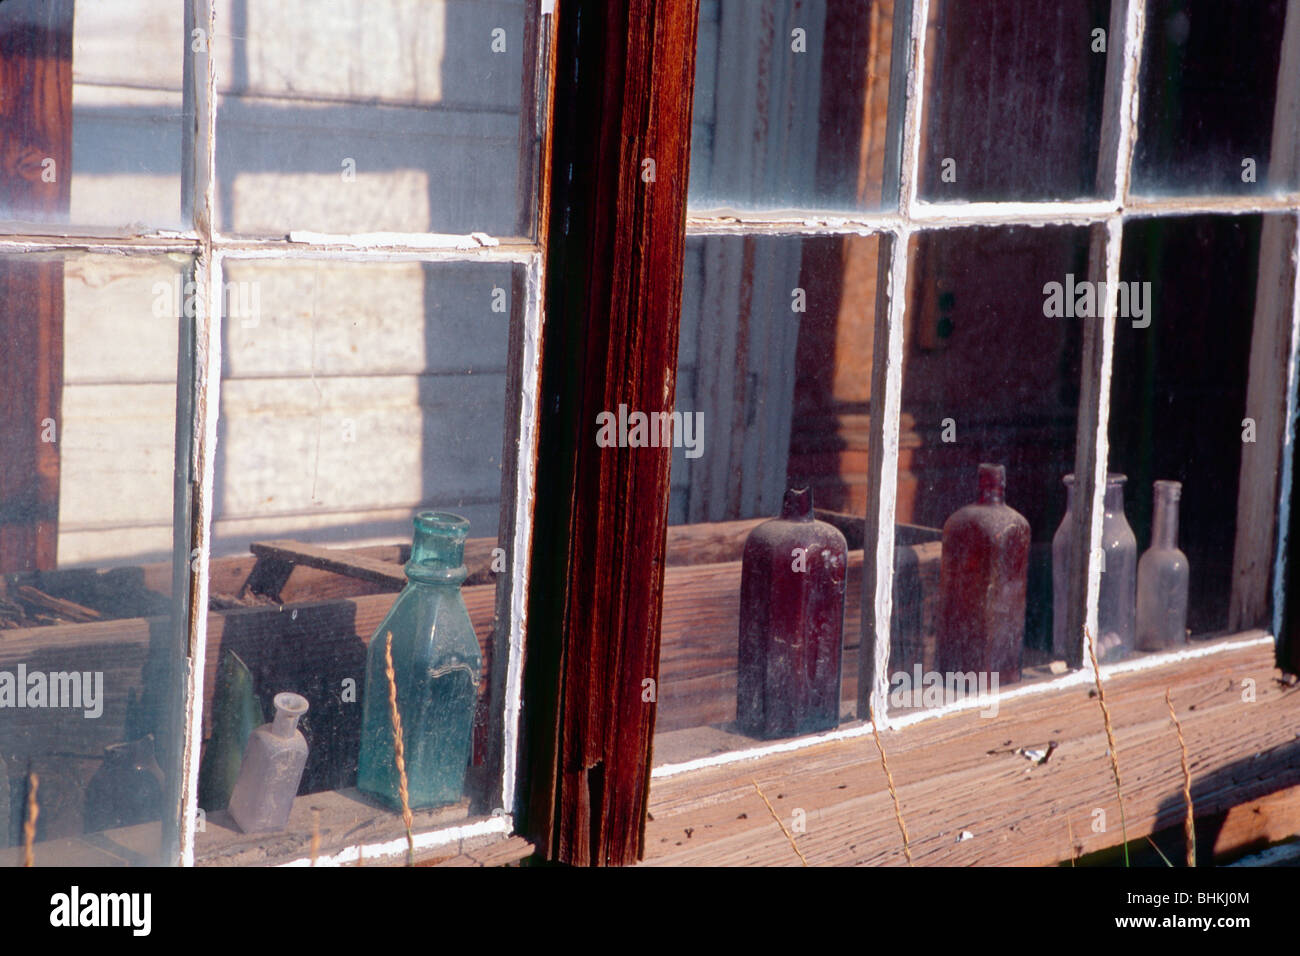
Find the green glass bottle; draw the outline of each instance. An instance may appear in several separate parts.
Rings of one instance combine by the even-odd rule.
[[[396,767],[385,653],[387,634],[392,633],[392,656],[411,808],[430,808],[454,803],[462,797],[470,752],[478,683],[482,665],[480,647],[459,589],[467,575],[462,553],[470,524],[465,518],[445,512],[421,512],[415,516],[413,549],[404,571],[409,581],[370,641],[368,649],[357,787],[395,808],[400,808],[399,775]]]

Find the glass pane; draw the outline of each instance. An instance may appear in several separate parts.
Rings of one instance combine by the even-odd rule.
[[[924,127],[918,195],[928,201],[979,200],[1066,200],[1095,196],[1107,54],[1122,55],[1122,38],[1108,36],[1110,0],[1045,4],[1035,0],[935,0],[930,6]]]
[[[187,259],[76,254],[0,255],[0,336],[7,343],[0,360],[0,563],[0,844],[3,863],[19,864],[32,775],[36,781],[35,861],[41,865],[112,865],[175,862],[184,717],[181,699],[187,641],[172,609],[188,591],[187,577],[173,590],[175,562],[184,570],[190,549],[183,540],[173,547],[178,347]]]
[[[135,230],[184,227],[181,179],[183,136],[194,124],[182,95],[184,6],[167,0],[127,0],[111,3],[76,3],[69,0],[9,0],[0,7],[0,124],[0,220],[30,223],[130,227]]]
[[[1123,501],[1142,556],[1137,575],[1137,651],[1175,649],[1192,640],[1257,626],[1270,627],[1271,585],[1280,443],[1279,418],[1285,406],[1285,359],[1291,302],[1274,291],[1292,284],[1278,279],[1296,230],[1291,216],[1184,218],[1140,221],[1125,226],[1122,272],[1131,299],[1148,303],[1145,315],[1117,323],[1110,418],[1111,468],[1128,476]],[[1178,488],[1161,490],[1161,482],[1179,482]]]
[[[811,4],[795,0],[704,0],[700,4],[689,195],[691,210],[790,210],[800,208],[849,211],[880,207],[887,134],[893,0],[830,0]]]
[[[1146,194],[1265,193],[1297,187],[1295,116],[1278,118],[1284,124],[1274,136],[1274,111],[1278,83],[1289,83],[1294,92],[1300,63],[1281,64],[1286,0],[1261,0],[1248,4],[1224,4],[1208,0],[1152,0],[1148,3],[1140,94],[1139,131],[1133,167],[1133,191]]]
[[[1074,469],[1083,318],[1064,316],[1052,301],[1050,282],[1069,287],[1087,277],[1087,231],[1081,228],[1019,228],[930,231],[913,239],[904,345],[890,672],[890,714],[955,702],[981,693],[995,700],[998,687],[1048,676],[1066,655],[1053,651],[1053,542],[1066,510],[1065,476]]]
[[[480,230],[496,237],[533,234],[535,142],[532,106],[537,4],[518,0],[289,0],[218,0],[217,23],[229,25],[216,46],[219,105],[217,128],[218,223],[225,232],[270,235],[302,230],[342,233],[381,231],[463,233]]]
[[[857,681],[871,367],[881,238],[854,236],[826,238],[692,238],[687,240],[676,402],[683,439],[673,454],[655,751],[660,764],[753,745],[758,741],[832,729],[853,712]]]
[[[376,750],[364,743],[375,719],[381,723],[379,746],[392,745],[381,639],[391,630],[416,830],[467,819],[470,796],[500,806],[500,780],[488,776],[488,757],[502,704],[487,676],[509,627],[509,615],[496,622],[497,582],[509,579],[509,516],[514,497],[505,494],[508,416],[517,416],[520,400],[508,387],[510,324],[523,321],[522,268],[498,263],[357,262],[332,260],[224,261],[226,307],[209,609],[222,623],[209,629],[204,740],[199,799],[208,823],[198,842],[199,862],[301,859],[314,808],[321,808],[322,855],[401,836],[401,818],[357,777]],[[301,694],[309,707],[299,724],[308,748],[304,771],[290,818],[280,832],[244,834],[231,796],[241,748],[223,714],[246,714],[245,725],[271,718],[277,693]],[[415,517],[426,512],[452,513],[468,521],[463,558],[469,576],[460,587],[449,569],[430,592],[427,554],[412,556]],[[478,698],[434,690],[419,698],[409,688],[417,665],[439,671],[431,656],[450,654],[466,666],[445,666],[477,682]],[[412,598],[425,615],[442,600],[433,631],[403,611],[403,620],[389,619],[412,561],[423,583]],[[415,699],[443,700],[448,712],[437,721],[414,705]],[[455,567],[460,564],[440,531],[427,541]],[[365,822],[365,839],[342,837]]]

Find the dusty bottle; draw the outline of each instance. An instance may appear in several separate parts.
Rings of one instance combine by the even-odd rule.
[[[746,540],[742,563],[737,712],[738,727],[747,735],[769,739],[835,728],[839,719],[842,644],[847,572],[847,546],[843,535],[834,526],[814,519],[811,490],[787,489],[780,516],[755,527]]]
[[[482,666],[480,647],[459,588],[467,576],[462,554],[470,523],[462,517],[444,512],[420,512],[414,519],[415,534],[411,556],[405,567],[408,583],[371,639],[368,649],[357,787],[395,808],[401,807],[385,657],[387,636],[391,631],[394,680],[402,728],[404,757],[411,808],[438,807],[460,800],[470,757],[477,688]]]
[[[156,821],[161,818],[164,788],[164,774],[157,761],[153,734],[135,740],[105,747],[103,763],[87,784],[83,819],[86,833]]]
[[[275,715],[274,720],[256,729],[248,739],[239,773],[229,800],[228,811],[245,833],[279,830],[286,825],[302,776],[308,751],[306,740],[297,728],[298,721],[308,709],[308,701],[300,695],[286,692],[277,694],[274,699]]]
[[[1185,644],[1187,639],[1186,624],[1189,584],[1189,566],[1186,556],[1177,546],[1178,524],[1178,504],[1181,493],[1181,482],[1158,479],[1154,484],[1154,521],[1151,546],[1140,558],[1137,575],[1137,648],[1146,651],[1155,651]]]
[[[1063,479],[1067,493],[1066,511],[1052,541],[1053,623],[1053,638],[1052,649],[1054,656],[1068,660],[1077,654],[1082,645],[1080,637],[1072,639],[1068,633],[1068,578],[1074,504],[1074,474],[1068,474]]]
[[[1102,529],[1102,564],[1099,589],[1097,654],[1099,661],[1116,661],[1128,656],[1135,648],[1137,548],[1136,538],[1125,516],[1123,491],[1126,475],[1108,473]]]
[[[954,512],[944,524],[941,550],[939,631],[936,652],[936,669],[943,673],[968,672],[998,673],[1000,684],[1019,680],[1025,623],[1030,529],[1026,518],[1005,504],[1005,467],[982,462],[978,471],[978,501]]]

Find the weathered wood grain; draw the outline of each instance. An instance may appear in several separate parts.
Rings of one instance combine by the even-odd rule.
[[[1120,844],[1120,820],[1101,715],[1089,685],[1005,700],[993,719],[969,711],[882,734],[918,865],[1047,865]],[[1163,699],[1170,687],[1189,750],[1198,819],[1300,784],[1299,693],[1275,681],[1271,645],[1258,644],[1111,678],[1105,686],[1116,732],[1129,840],[1179,825],[1184,813],[1178,746]],[[753,789],[756,779],[788,826],[795,807],[805,812],[808,831],[797,836],[800,849],[813,865],[904,865],[901,840],[875,746],[870,735],[658,780],[652,784],[646,861],[658,865],[799,865],[799,860]],[[1015,750],[1043,746],[1051,740],[1058,744],[1048,762],[1036,766]],[[1093,832],[1095,809],[1105,811],[1105,832]],[[1253,681],[1254,701],[1242,700],[1246,680]]]
[[[619,5],[593,0],[567,0],[558,7],[546,299],[536,500],[547,504],[537,514],[531,559],[529,647],[525,662],[521,829],[545,858],[581,865],[633,863],[641,853],[655,704],[643,697],[644,680],[657,678],[671,451],[667,448],[599,448],[595,442],[596,415],[623,405],[648,412],[674,409],[698,0],[634,0]]]

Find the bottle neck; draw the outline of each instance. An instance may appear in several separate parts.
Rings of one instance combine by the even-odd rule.
[[[416,584],[460,586],[468,574],[463,561],[464,543],[468,534],[469,522],[462,517],[444,512],[421,512],[414,518],[414,535],[411,556],[404,569],[409,581]]]
[[[1117,481],[1112,479],[1108,481],[1104,499],[1104,510],[1108,513],[1123,513],[1124,507],[1123,480]]]
[[[295,731],[298,720],[298,715],[278,711],[274,719],[272,726],[272,732],[276,737],[287,738],[292,737]]]
[[[989,464],[980,464],[978,475],[978,500],[980,504],[1002,504],[1005,500],[1005,466]]]
[[[275,715],[272,722],[271,732],[275,736],[281,738],[291,738],[295,733],[299,719],[308,709],[308,701],[300,695],[289,692],[282,692],[274,697]]]
[[[781,514],[782,520],[809,522],[814,520],[813,502],[811,488],[790,488],[785,492]]]
[[[1152,543],[1153,547],[1169,550],[1176,549],[1177,545],[1180,487],[1177,482],[1156,482],[1156,488]]]

